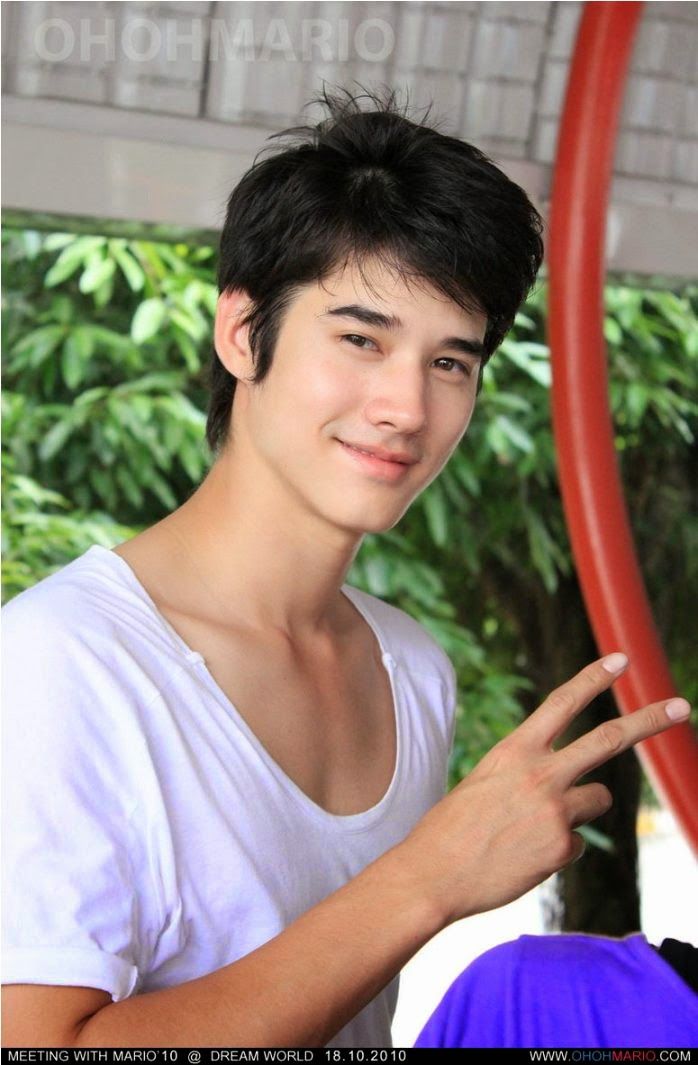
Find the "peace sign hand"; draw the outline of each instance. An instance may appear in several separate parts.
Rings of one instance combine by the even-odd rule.
[[[627,666],[627,656],[617,653],[590,664],[569,681],[554,690],[531,716],[489,752],[470,774],[424,816],[399,847],[406,872],[436,904],[444,927],[460,918],[492,909],[512,901],[582,855],[585,841],[573,829],[604,814],[613,803],[610,790],[598,782],[575,787],[579,778],[637,743],[666,730],[689,716],[691,706],[683,699],[662,700],[626,716],[607,721],[558,751],[551,745],[594,697],[610,687]]]

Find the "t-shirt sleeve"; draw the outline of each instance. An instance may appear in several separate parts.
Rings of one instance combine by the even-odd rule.
[[[118,717],[120,690],[103,643],[57,611],[36,607],[24,592],[21,601],[13,601],[2,610],[3,781],[2,786],[3,846],[2,983],[28,983],[99,988],[108,991],[116,1002],[132,994],[143,962],[144,943],[139,942],[139,900],[134,884],[134,863],[138,849],[133,821],[138,803],[132,788],[132,772],[124,763],[124,738]]]

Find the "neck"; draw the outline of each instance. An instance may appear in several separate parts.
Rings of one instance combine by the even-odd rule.
[[[279,635],[294,643],[305,644],[332,634],[337,624],[341,587],[362,540],[362,534],[331,526],[323,516],[310,512],[271,481],[260,468],[236,462],[221,455],[197,491],[181,507],[162,522],[179,546],[179,556],[210,601],[215,597],[215,611],[219,622]]]

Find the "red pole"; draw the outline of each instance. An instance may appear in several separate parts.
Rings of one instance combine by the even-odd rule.
[[[621,714],[677,693],[653,618],[638,563],[623,497],[608,398],[606,355],[603,333],[603,293],[605,266],[605,226],[617,128],[632,43],[643,5],[636,2],[596,2],[585,4],[569,76],[554,168],[547,256],[549,269],[549,337],[553,369],[552,412],[563,504],[573,552],[588,615],[601,655],[620,649],[628,654],[631,665],[613,688]],[[698,742],[688,721],[635,747],[659,795],[669,805],[688,840],[698,855]]]

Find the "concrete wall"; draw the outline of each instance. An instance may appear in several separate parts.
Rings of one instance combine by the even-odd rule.
[[[302,107],[326,82],[350,87],[355,80],[372,87],[383,84],[409,91],[410,100],[418,110],[431,102],[443,130],[476,143],[527,191],[546,214],[551,172],[569,62],[583,5],[577,2],[453,3],[135,3],[7,2],[3,4],[3,206],[21,210],[216,229],[221,224],[226,196],[271,132],[321,117],[319,109]],[[645,4],[624,102],[608,226],[609,268],[694,277],[698,268],[698,4],[663,2]]]

